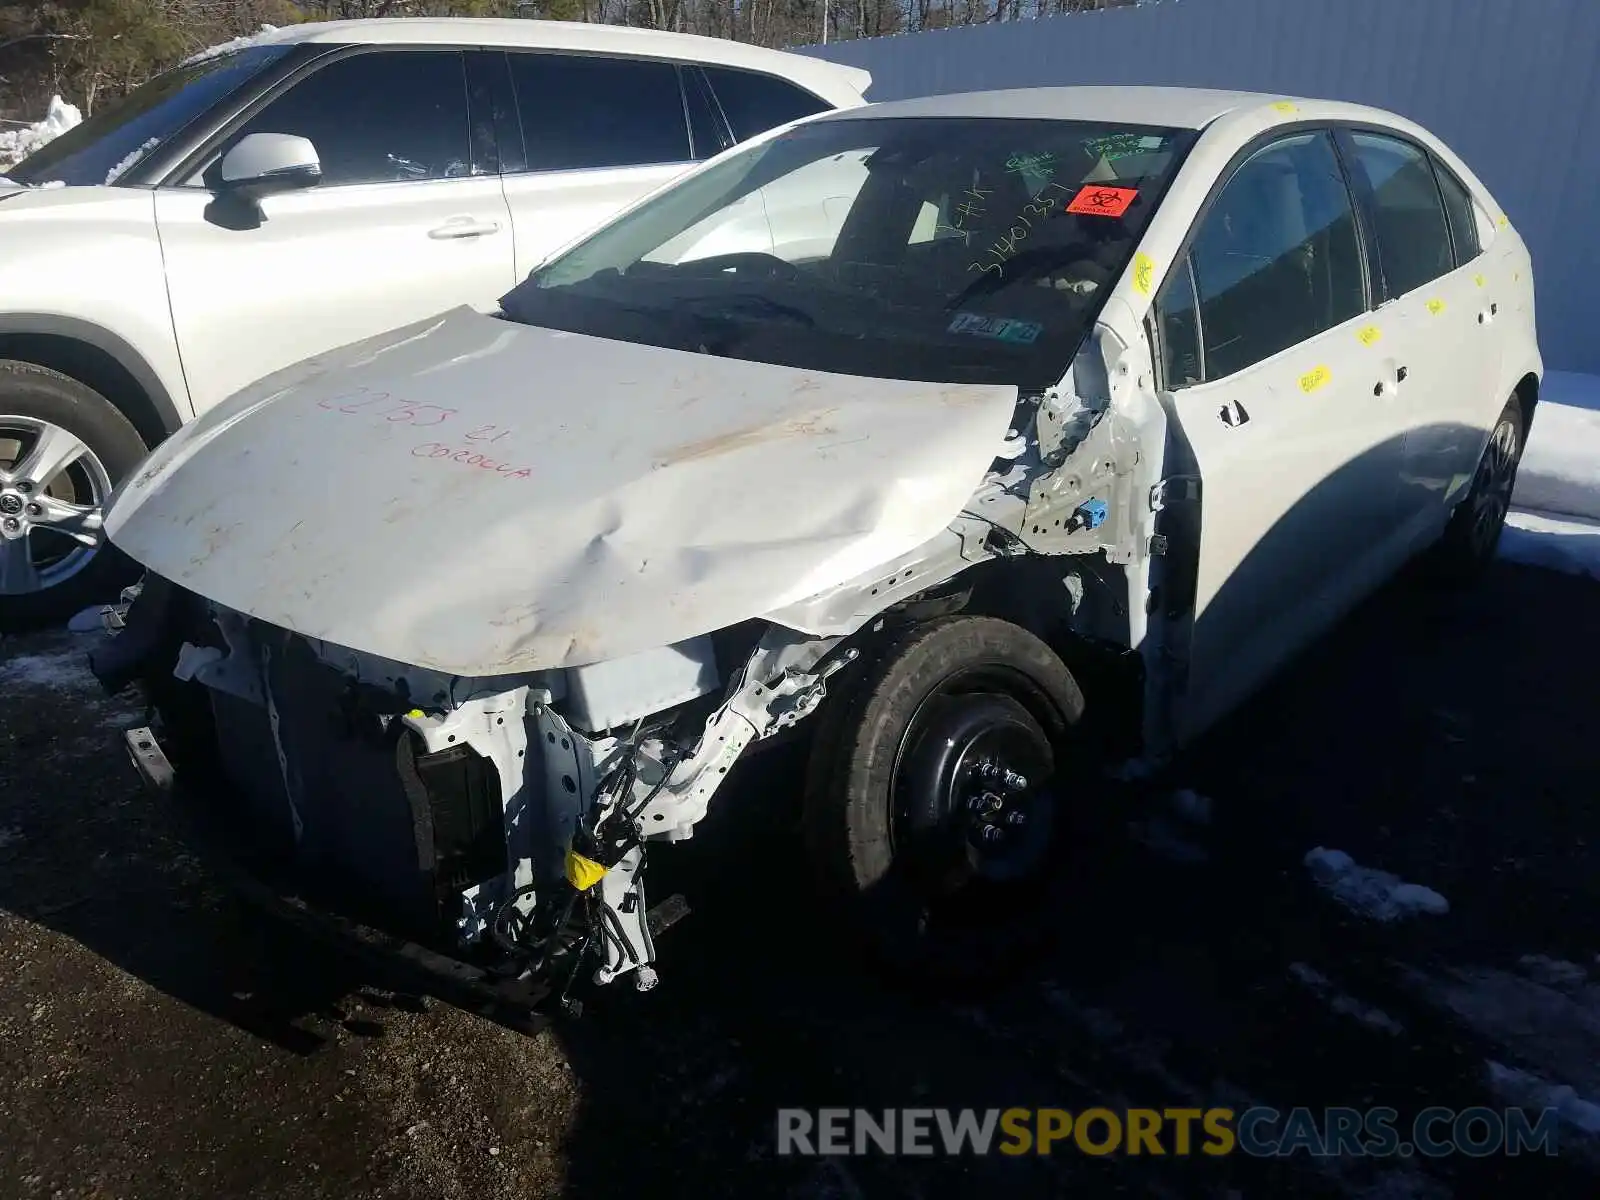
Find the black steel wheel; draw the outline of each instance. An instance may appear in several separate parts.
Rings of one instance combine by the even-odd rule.
[[[826,894],[844,918],[844,926],[882,965],[959,985],[998,980],[1038,947],[1060,920],[1053,901],[1063,880],[1058,852],[1069,835],[1073,816],[1061,763],[1069,732],[1083,712],[1083,697],[1067,668],[1047,645],[1020,627],[985,617],[954,617],[915,627],[892,641],[826,702],[808,771],[805,821],[809,850]]]

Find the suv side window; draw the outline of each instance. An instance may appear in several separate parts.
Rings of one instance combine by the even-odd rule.
[[[750,71],[707,65],[702,68],[714,91],[736,139],[744,141],[780,124],[830,109],[830,105],[816,96],[783,79]]]
[[[665,61],[567,54],[510,52],[509,57],[527,151],[527,169],[538,171],[607,168],[688,162],[691,158],[684,98],[675,64]]]
[[[1449,169],[1435,159],[1434,167],[1443,197],[1453,244],[1455,249],[1455,263],[1459,267],[1482,253],[1474,202],[1466,188]]]
[[[1409,293],[1454,269],[1449,230],[1439,188],[1426,153],[1416,146],[1389,136],[1353,130],[1350,136],[1357,164],[1367,179],[1386,298],[1393,298]]]
[[[305,136],[316,147],[322,168],[321,187],[450,178],[471,174],[472,150],[463,57],[455,50],[399,50],[360,53],[334,61],[301,80],[253,116],[229,138],[218,157],[245,136],[259,131]]]
[[[1156,311],[1167,362],[1167,387],[1221,379],[1338,325],[1366,310],[1365,283],[1352,202],[1330,134],[1310,132],[1281,138],[1251,155],[1233,174],[1200,219],[1187,259],[1178,262],[1158,298]]]

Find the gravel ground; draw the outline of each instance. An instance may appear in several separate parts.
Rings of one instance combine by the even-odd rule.
[[[1600,880],[1597,868],[1595,652],[1600,636],[1600,590],[1590,581],[1502,563],[1479,591],[1451,598],[1396,587],[1374,599],[1163,778],[1097,796],[1105,831],[1080,864],[1064,947],[1030,980],[979,1005],[885,988],[853,967],[807,923],[804,888],[782,821],[746,820],[757,804],[715,815],[668,871],[697,911],[660,941],[662,984],[653,994],[600,994],[582,1019],[531,1038],[443,1005],[379,989],[324,953],[250,917],[218,888],[135,783],[114,739],[141,714],[101,695],[80,664],[88,634],[0,640],[0,1195],[8,1197],[502,1197],[733,1194],[756,1197],[965,1196],[1008,1188],[1026,1195],[1447,1197],[1595,1195],[1600,1139],[1579,1096],[1600,1101]],[[774,1111],[781,1106],[1391,1105],[1545,1103],[1541,1089],[1571,1086],[1559,1158],[1415,1160],[1044,1158],[806,1160],[774,1154]],[[1381,922],[1354,914],[1314,883],[1304,856],[1321,845],[1439,892],[1449,908]],[[792,794],[793,764],[779,759],[744,780],[743,793],[778,813]]]

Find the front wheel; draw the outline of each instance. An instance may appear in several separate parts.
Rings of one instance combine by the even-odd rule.
[[[1525,421],[1519,399],[1512,396],[1493,426],[1469,491],[1456,508],[1431,556],[1436,575],[1447,582],[1467,583],[1481,576],[1495,556],[1513,495],[1517,471],[1522,456]]]
[[[956,986],[995,980],[1037,950],[1060,919],[1048,900],[1060,876],[1055,860],[1074,814],[1062,757],[1068,733],[1084,711],[1082,694],[1067,668],[1050,648],[1029,632],[998,619],[959,616],[917,626],[891,641],[822,712],[806,781],[805,827],[809,851],[823,888],[842,918],[844,927],[880,965]]]
[[[104,507],[115,485],[138,465],[147,449],[129,420],[98,393],[66,375],[28,363],[0,359],[0,631],[11,632],[63,623],[83,607],[112,598],[131,573],[127,561],[105,542],[101,525]]]

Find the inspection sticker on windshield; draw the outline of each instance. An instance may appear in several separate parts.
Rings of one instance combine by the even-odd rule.
[[[1065,211],[1074,214],[1118,217],[1123,215],[1138,195],[1138,189],[1086,184],[1066,207]]]
[[[1042,332],[1042,325],[1032,322],[968,312],[958,313],[946,331],[952,333],[965,333],[1018,344],[1033,344]]]

